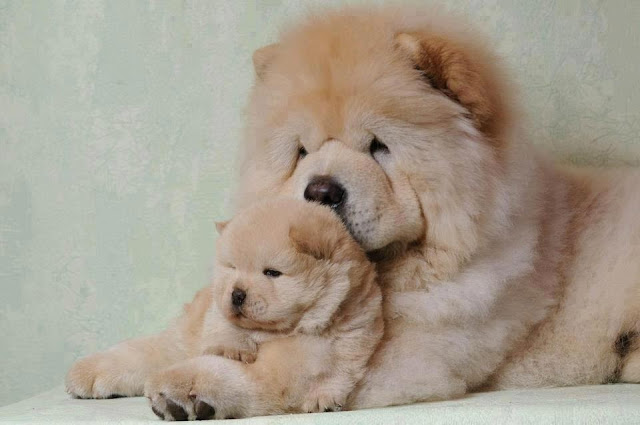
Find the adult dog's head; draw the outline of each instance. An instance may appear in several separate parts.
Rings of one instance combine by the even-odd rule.
[[[452,23],[434,15],[403,11],[349,9],[310,19],[284,34],[279,42],[256,51],[253,58],[257,77],[248,110],[248,131],[244,149],[238,201],[241,207],[260,199],[284,196],[322,203],[331,206],[366,252],[382,252],[389,246],[412,246],[425,254],[426,262],[440,279],[449,276],[496,231],[504,218],[500,190],[507,149],[508,116],[501,76],[494,68],[494,58],[474,39]]]

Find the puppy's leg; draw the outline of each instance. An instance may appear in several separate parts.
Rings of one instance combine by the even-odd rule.
[[[71,368],[66,377],[66,388],[68,393],[78,398],[108,398],[116,396],[137,396],[142,395],[145,381],[153,371],[166,367],[181,358],[184,354],[173,348],[174,342],[164,333],[148,337],[124,341],[103,352],[92,354],[77,361]]]
[[[203,355],[212,355],[221,356],[233,360],[240,361],[244,363],[252,363],[256,360],[258,351],[256,345],[252,346],[247,346],[219,345],[215,345],[204,350]]]
[[[251,339],[246,331],[232,327],[221,317],[215,333],[215,342],[203,350],[202,355],[213,355],[220,356],[246,363],[254,363],[258,354],[258,346],[256,342]]]
[[[305,367],[303,372],[308,373],[312,370],[316,373],[309,382],[309,389],[304,395],[302,406],[302,412],[316,412],[339,411],[345,407],[349,395],[364,376],[369,358],[379,341],[379,337],[367,337],[376,333],[376,329],[366,329],[366,334],[356,338],[352,332],[348,338],[333,340],[324,344],[331,344],[331,350],[323,350],[322,343],[318,342],[319,347],[303,354],[311,367]],[[321,353],[327,353],[319,358],[316,353]],[[308,347],[312,344],[304,344]],[[378,335],[382,334],[380,329]],[[364,330],[358,333],[365,333]],[[318,367],[321,363],[322,367]]]

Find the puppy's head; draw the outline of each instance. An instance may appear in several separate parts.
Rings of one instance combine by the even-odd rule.
[[[378,251],[396,243],[420,245],[435,273],[443,278],[451,274],[499,227],[502,212],[498,213],[499,183],[507,148],[505,135],[510,127],[501,75],[494,67],[495,60],[473,34],[467,35],[459,26],[428,12],[348,9],[311,19],[286,33],[278,43],[257,51],[253,56],[257,77],[249,107],[249,121],[238,201],[242,206],[265,197],[284,196],[325,204],[334,210],[365,251]]]
[[[218,305],[227,318],[240,327],[276,331],[286,331],[302,326],[317,329],[324,327],[350,291],[356,290],[361,281],[356,277],[370,266],[363,251],[351,237],[340,221],[328,208],[299,201],[285,199],[260,203],[240,212],[229,223],[217,226],[221,234],[218,240],[214,291]]]

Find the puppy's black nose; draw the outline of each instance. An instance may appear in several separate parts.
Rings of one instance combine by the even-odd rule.
[[[342,186],[329,176],[322,175],[324,176],[314,176],[304,191],[304,198],[309,201],[317,202],[334,208],[340,205],[345,199],[346,192],[343,186]]]
[[[237,288],[235,289],[234,289],[231,295],[231,298],[233,306],[240,307],[244,303],[246,296],[246,292],[243,290]]]

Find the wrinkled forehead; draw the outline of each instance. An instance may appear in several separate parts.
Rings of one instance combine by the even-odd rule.
[[[381,119],[391,119],[423,125],[440,120],[442,114],[450,115],[450,106],[425,83],[407,60],[390,50],[387,58],[380,54],[364,55],[356,60],[330,56],[310,58],[308,62],[302,57],[280,59],[273,64],[273,71],[255,88],[253,105],[253,122],[264,126],[263,136],[269,137],[269,130],[279,131],[284,128],[307,141],[338,139],[346,141],[360,136],[355,134],[379,125]]]

